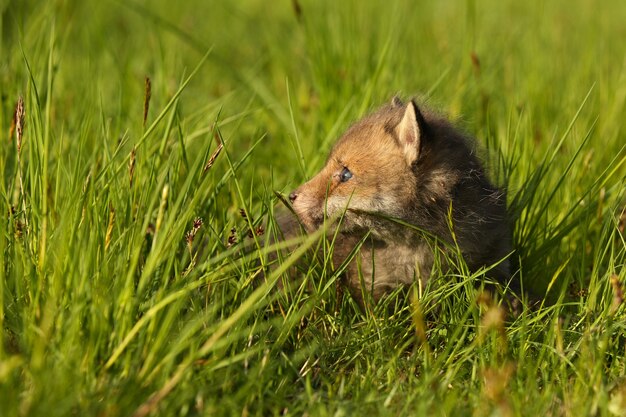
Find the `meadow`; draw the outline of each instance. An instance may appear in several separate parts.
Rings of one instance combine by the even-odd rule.
[[[293,0],[289,1],[5,0],[0,2],[0,155],[2,215],[0,219],[0,416],[201,416],[344,416],[375,415],[410,416],[626,416],[626,123],[626,3],[622,1],[561,0],[371,1]],[[526,296],[519,316],[508,315],[500,297],[480,291],[481,272],[443,271],[425,289],[389,297],[382,304],[362,309],[339,286],[341,271],[320,258],[295,271],[310,249],[329,244],[317,234],[304,238],[296,249],[269,268],[278,200],[320,169],[332,144],[349,124],[397,95],[414,98],[447,115],[477,140],[491,178],[505,189],[514,226],[515,259]],[[278,281],[289,283],[282,292],[275,289]]]

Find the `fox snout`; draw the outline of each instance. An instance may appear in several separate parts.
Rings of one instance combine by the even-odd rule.
[[[325,194],[321,194],[316,191],[314,185],[315,178],[294,190],[289,195],[289,199],[296,214],[309,233],[310,232],[318,228],[323,222],[323,210]]]

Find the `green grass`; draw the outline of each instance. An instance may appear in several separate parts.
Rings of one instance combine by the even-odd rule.
[[[1,171],[0,296],[0,416],[132,415],[503,415],[609,416],[626,414],[626,311],[618,292],[626,282],[625,208],[626,204],[626,4],[622,1],[344,1],[185,1],[7,0],[0,2]],[[515,244],[524,286],[546,301],[504,322],[500,306],[477,293],[475,276],[460,274],[437,277],[420,297],[391,297],[386,304],[361,312],[348,297],[338,296],[337,275],[323,259],[297,274],[289,267],[320,241],[312,235],[264,279],[261,270],[268,261],[266,243],[273,230],[274,190],[286,193],[320,168],[332,143],[351,122],[399,92],[405,97],[416,95],[454,119],[480,142],[493,179],[505,187],[515,220]],[[9,137],[15,102],[24,97],[25,125],[19,154],[16,133]],[[147,121],[143,119],[146,76],[152,81]],[[189,246],[185,237],[199,216],[203,220]],[[291,283],[286,293],[272,290],[278,278]],[[262,225],[267,233],[247,237],[248,231]],[[218,145],[220,136],[224,148],[205,170]]]

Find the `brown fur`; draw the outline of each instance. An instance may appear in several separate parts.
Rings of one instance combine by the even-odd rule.
[[[348,268],[345,280],[353,294],[360,298],[363,289],[370,291],[375,300],[390,290],[420,280],[424,283],[429,279],[435,256],[431,239],[425,239],[425,234],[458,247],[472,271],[497,262],[509,255],[511,245],[504,193],[489,182],[467,139],[444,119],[430,112],[422,112],[413,101],[405,105],[395,98],[391,103],[359,121],[347,130],[334,146],[324,168],[309,181],[297,188],[290,196],[294,211],[308,231],[317,230],[327,218],[332,222],[343,216],[334,249],[333,262],[340,264],[363,238],[364,244]],[[505,279],[510,276],[509,264],[506,260],[491,271],[494,278]],[[342,183],[341,174],[345,167],[353,176]],[[415,226],[411,228],[389,218]]]

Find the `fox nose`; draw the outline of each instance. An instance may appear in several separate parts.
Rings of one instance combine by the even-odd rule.
[[[291,203],[295,203],[294,202],[296,199],[298,195],[295,191],[294,191],[289,194],[289,199]]]

